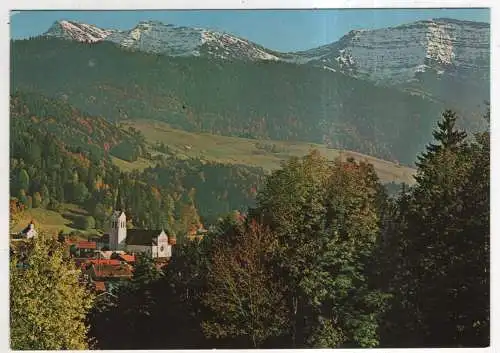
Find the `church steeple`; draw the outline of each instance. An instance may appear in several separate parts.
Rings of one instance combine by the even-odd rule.
[[[124,250],[127,236],[127,231],[126,216],[123,211],[114,211],[111,217],[111,226],[109,234],[110,234],[110,250]]]
[[[124,211],[124,204],[121,192],[119,187],[118,187],[116,199],[115,204],[115,210],[120,211]]]

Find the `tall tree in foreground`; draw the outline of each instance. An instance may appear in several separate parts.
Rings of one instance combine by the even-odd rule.
[[[392,310],[387,319],[392,325],[385,327],[385,344],[392,345],[446,347],[488,345],[489,281],[489,138],[485,134],[479,135],[473,143],[466,142],[466,134],[455,128],[456,115],[452,112],[446,111],[433,134],[436,142],[428,146],[426,151],[419,159],[416,185],[408,194],[401,197],[395,222],[398,226],[393,232],[387,254],[392,260],[393,278],[390,284],[394,297]]]
[[[472,145],[472,166],[465,185],[458,197],[463,201],[463,206],[458,215],[461,232],[457,237],[457,241],[454,247],[454,258],[449,277],[455,279],[451,282],[454,314],[454,336],[457,345],[466,346],[485,346],[489,345],[490,329],[490,320],[489,316],[490,308],[490,217],[490,135],[488,131],[475,136],[477,141]]]
[[[276,255],[276,273],[286,284],[286,297],[291,327],[289,347],[331,347],[350,346],[373,347],[378,345],[377,327],[380,313],[384,310],[385,295],[368,285],[367,265],[379,236],[378,193],[381,189],[372,166],[351,160],[344,162],[338,160],[331,164],[316,151],[300,159],[294,158],[268,178],[265,188],[259,195],[260,212],[273,231],[277,233],[279,246]]]
[[[269,262],[277,245],[277,239],[274,234],[254,221],[249,225],[235,227],[231,235],[232,239],[225,237],[218,239],[208,272],[208,288],[203,298],[204,303],[210,311],[209,319],[203,322],[203,330],[208,337],[223,338],[231,338],[236,345],[240,344],[244,347],[258,348],[268,337],[279,336],[287,325],[287,310],[282,290],[284,284],[274,277]]]
[[[84,285],[79,282],[80,271],[64,257],[64,247],[54,239],[41,235],[27,242],[21,252],[14,252],[10,262],[10,320],[11,348],[15,350],[35,350],[88,349],[87,328],[85,324],[85,318],[92,305],[93,297]]]

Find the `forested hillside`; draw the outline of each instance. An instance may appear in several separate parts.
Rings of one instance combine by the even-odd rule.
[[[52,99],[38,94],[19,91],[11,95],[11,196],[17,198],[26,209],[45,209],[67,214],[67,203],[83,208],[86,213],[75,218],[95,218],[90,224],[106,231],[106,221],[113,207],[119,207],[118,202],[127,209],[133,220],[133,224],[139,227],[158,227],[169,222],[182,223],[188,213],[197,210],[195,220],[199,215],[203,223],[213,224],[218,218],[235,210],[244,211],[255,204],[255,195],[262,184],[265,172],[259,165],[259,158],[254,162],[229,163],[193,156],[187,159],[157,141],[149,140],[138,130],[133,127],[110,122],[99,116],[93,116],[83,112],[61,99]],[[390,187],[394,192],[399,189],[398,182],[408,182],[407,169],[379,161],[374,160],[379,174],[393,181]],[[275,150],[263,151],[274,146],[263,142],[250,144],[253,150],[272,156],[281,147],[274,145]],[[150,165],[136,170],[124,170],[116,167],[124,163],[136,161],[139,157]],[[82,228],[83,220],[68,219],[75,228]],[[215,144],[224,142],[216,139]],[[119,190],[121,200],[117,200]]]
[[[10,106],[12,131],[35,129],[56,136],[60,141],[74,149],[84,150],[92,154],[96,158],[104,158],[106,152],[117,150],[122,146],[130,146],[124,154],[130,159],[133,155],[140,155],[145,153],[145,141],[133,128],[126,131],[119,129],[113,124],[99,116],[92,116],[77,109],[63,100],[48,98],[39,94],[22,92],[18,91],[11,95]],[[11,143],[18,143],[15,139]]]
[[[128,156],[136,153],[144,153],[144,137],[134,129],[122,130],[101,118],[83,113],[64,102],[37,95],[18,92],[11,97],[11,151],[10,188],[11,196],[16,198],[24,208],[43,208],[59,211],[62,203],[72,203],[83,207],[95,220],[95,227],[107,230],[107,217],[115,207],[123,207],[131,217],[133,225],[138,227],[155,228],[166,226],[176,229],[193,217],[193,223],[199,224],[198,214],[204,222],[214,222],[222,215],[237,209],[244,210],[253,204],[254,196],[264,174],[263,169],[212,163],[207,164],[194,160],[182,161],[171,158],[157,160],[155,168],[128,173],[122,172],[112,163],[110,158],[116,146],[122,146],[125,142],[131,147],[121,152]]]
[[[144,118],[163,120],[175,127],[191,131],[206,131],[218,134],[326,143],[333,147],[347,149],[409,164],[414,163],[414,156],[421,151],[437,117],[442,109],[440,104],[390,88],[377,87],[368,82],[354,79],[342,74],[311,67],[284,63],[254,62],[228,62],[198,58],[175,58],[122,50],[110,43],[86,44],[46,38],[11,42],[11,61],[13,65],[11,85],[13,90],[20,89],[39,92],[61,98],[94,115],[100,115],[109,120]],[[471,125],[465,118],[461,125]]]

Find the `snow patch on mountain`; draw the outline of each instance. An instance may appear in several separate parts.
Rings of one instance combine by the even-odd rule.
[[[92,25],[71,21],[62,20],[54,23],[50,29],[43,35],[50,36],[74,40],[82,42],[89,42],[93,43],[101,41],[114,32],[110,30],[105,30]]]
[[[416,80],[419,74],[430,72],[440,75],[460,75],[466,72],[480,73],[480,77],[487,77],[489,70],[489,46],[490,24],[446,19],[437,19],[416,22],[395,27],[370,30],[352,30],[336,42],[305,51],[292,53],[277,53],[247,40],[227,33],[198,28],[176,26],[156,21],[141,21],[132,30],[122,31],[103,29],[91,25],[70,21],[57,21],[44,35],[85,42],[109,41],[127,49],[172,56],[198,56],[231,60],[258,60],[291,62],[297,64],[309,64],[383,84],[395,85]]]
[[[415,80],[415,74],[431,70],[439,74],[456,74],[467,70],[480,71],[489,71],[489,46],[490,28],[488,24],[482,23],[444,19],[415,22],[407,25],[373,30],[351,31],[337,42],[302,52],[294,53],[303,61],[320,66],[334,67],[347,74],[385,84],[397,84]]]
[[[279,60],[280,58],[261,46],[244,39],[226,33],[198,28],[182,27],[155,21],[140,21],[137,26],[127,31],[117,31],[101,29],[90,25],[75,22],[63,21],[57,21],[44,35],[86,42],[110,41],[128,49],[173,56],[205,56],[226,59],[257,60]]]

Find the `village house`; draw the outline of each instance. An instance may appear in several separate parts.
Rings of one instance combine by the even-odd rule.
[[[139,253],[144,253],[154,258],[170,258],[172,255],[172,245],[175,244],[175,239],[171,234],[170,236],[163,230],[127,229],[126,214],[122,211],[115,211],[111,218],[111,227],[109,233],[109,249],[112,251],[125,251],[132,254]]]
[[[87,272],[92,280],[97,281],[122,280],[120,279],[131,279],[133,275],[133,271],[130,265],[121,263],[117,264],[102,263],[96,262],[98,263],[93,263],[87,268]]]
[[[96,291],[101,291],[99,292],[107,291],[111,292],[121,281],[127,281],[131,279],[133,275],[133,269],[130,265],[119,260],[97,260],[86,264],[82,270],[85,276]]]
[[[70,254],[72,257],[81,258],[90,258],[94,256],[97,250],[97,246],[96,242],[90,241],[69,241],[68,244],[70,247]]]
[[[38,233],[37,232],[33,221],[31,221],[26,228],[23,229],[18,235],[19,237],[29,239],[37,236]]]
[[[85,271],[92,265],[114,265],[119,266],[122,262],[118,259],[110,260],[112,259],[107,259],[85,258],[75,258],[74,261],[75,265]]]

